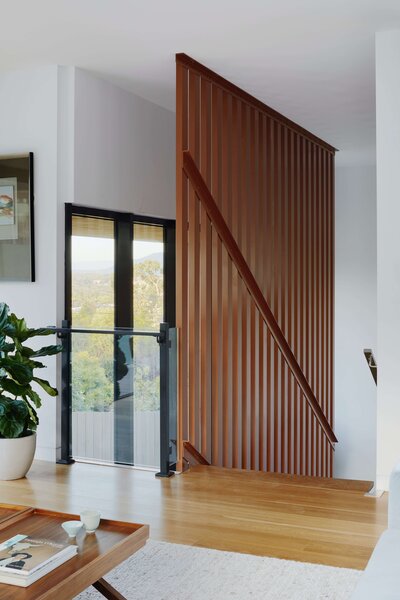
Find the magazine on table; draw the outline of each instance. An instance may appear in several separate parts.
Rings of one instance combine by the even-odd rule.
[[[65,543],[59,543],[48,539],[34,538],[20,534],[0,543],[0,583],[8,583],[25,587],[51,571],[73,557],[77,552],[77,546]]]

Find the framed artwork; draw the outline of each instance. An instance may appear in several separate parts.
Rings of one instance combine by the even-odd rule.
[[[0,157],[0,281],[35,281],[34,241],[34,204],[33,181],[33,153],[22,155]]]

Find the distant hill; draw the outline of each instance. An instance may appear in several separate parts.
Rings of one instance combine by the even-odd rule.
[[[134,263],[142,263],[148,260],[155,261],[159,263],[161,266],[163,263],[163,252],[159,252],[137,259],[134,260]]]
[[[98,274],[103,274],[112,273],[113,269],[114,268],[110,267],[108,262],[100,261],[96,262],[92,261],[88,262],[83,261],[79,263],[80,264],[73,269],[76,271],[82,272],[95,271],[100,273]],[[139,264],[149,260],[151,261],[155,261],[162,265],[163,261],[163,252],[157,252],[144,257],[134,260],[134,264]]]

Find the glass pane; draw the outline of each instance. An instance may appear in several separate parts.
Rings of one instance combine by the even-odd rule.
[[[158,469],[160,460],[160,364],[159,347],[155,337],[118,334],[73,333],[72,338],[71,374],[72,386],[72,452],[75,459],[132,465]],[[72,229],[72,326],[93,329],[114,329],[114,224],[112,220],[73,215]],[[164,310],[164,257],[163,226],[133,224],[133,240],[133,321],[135,329],[158,331]]]
[[[158,469],[160,456],[159,383],[160,373],[159,348],[155,337],[103,334],[72,333],[72,370],[72,454],[75,459],[140,466]]]
[[[112,220],[73,215],[72,220],[71,259],[72,283],[72,326],[79,327],[98,329],[114,327],[114,224]]]
[[[159,226],[134,223],[133,236],[133,252],[134,266],[133,283],[134,297],[133,308],[134,312],[133,321],[135,329],[142,329],[159,330],[159,324],[163,321],[164,305],[164,283],[163,279],[164,259],[163,227]]]
[[[133,343],[134,371],[134,443],[135,465],[158,468],[160,457],[160,390],[159,347],[153,338],[135,337]],[[133,320],[135,329],[159,331],[159,324],[163,321],[164,305],[164,231],[162,226],[135,223],[133,234],[133,257],[134,261],[133,284],[134,299],[133,304]]]
[[[134,465],[152,468],[159,468],[160,460],[160,364],[159,347],[155,338],[136,336],[134,340],[134,355],[133,366],[134,380],[133,384],[134,394]]]
[[[114,462],[114,336],[101,334],[73,333],[71,339],[72,426],[72,453],[74,458],[107,462]]]
[[[74,458],[114,463],[114,335],[74,333],[72,337],[71,370],[72,396],[72,450]],[[72,326],[97,329],[114,327],[114,224],[112,220],[73,215],[72,220],[71,256],[72,294]]]

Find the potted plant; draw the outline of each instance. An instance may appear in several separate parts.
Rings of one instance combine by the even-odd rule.
[[[37,370],[45,368],[44,364],[36,359],[46,356],[54,355],[61,351],[62,346],[58,345],[45,346],[37,350],[31,348],[25,343],[35,337],[48,335],[55,333],[48,329],[34,329],[28,328],[24,319],[17,318],[15,314],[11,313],[6,303],[0,303],[0,480],[9,480],[24,477],[32,464],[36,446],[36,431],[39,421],[37,410],[41,405],[41,398],[31,384],[35,384],[51,396],[56,396],[59,392],[45,380],[35,375]]]

